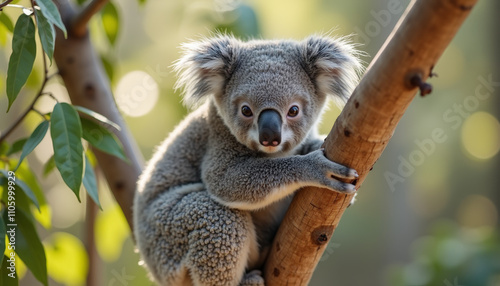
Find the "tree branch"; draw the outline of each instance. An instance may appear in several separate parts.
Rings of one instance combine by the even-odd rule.
[[[403,114],[414,97],[416,88],[411,79],[419,77],[422,83],[430,75],[435,64],[473,7],[477,0],[421,0],[412,2],[375,58],[333,127],[324,144],[327,157],[334,161],[351,167],[357,170],[360,176],[356,183],[357,189],[361,186],[367,175],[385,148]],[[333,192],[319,188],[305,188],[297,193],[274,240],[265,270],[266,285],[307,285],[317,264],[344,212],[353,196]]]
[[[14,0],[7,0],[1,3],[0,4],[0,11],[2,11],[2,8],[6,6]]]
[[[80,37],[84,36],[87,32],[88,28],[88,23],[94,14],[98,13],[102,8],[106,4],[107,4],[109,0],[93,0],[83,9],[76,15],[74,16],[70,26],[71,32],[74,36]]]
[[[53,76],[48,76],[48,69],[45,55],[42,51],[44,70],[44,79],[40,88],[37,94],[33,100],[28,108],[21,115],[5,132],[1,133],[0,139],[0,143],[4,141],[18,126],[26,117],[30,111],[34,110],[34,106],[38,99],[44,94],[43,91],[47,83],[52,77]]]
[[[121,127],[121,131],[113,130],[122,143],[126,154],[131,162],[127,163],[113,156],[93,149],[101,169],[116,200],[123,211],[129,225],[133,230],[132,207],[137,180],[142,170],[143,158],[137,147],[134,139],[128,129],[115,104],[108,78],[105,73],[101,62],[90,41],[88,33],[81,37],[68,32],[67,40],[59,29],[57,31],[54,58],[73,104],[82,106],[98,112],[117,124]],[[57,4],[64,24],[71,23],[77,14],[72,5],[66,0],[57,0]]]

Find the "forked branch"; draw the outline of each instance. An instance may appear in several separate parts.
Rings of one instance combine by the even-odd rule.
[[[71,31],[75,36],[80,37],[84,36],[87,32],[88,28],[88,23],[93,16],[95,14],[99,12],[105,4],[107,4],[109,0],[92,0],[77,14],[73,18],[71,22],[70,27]]]

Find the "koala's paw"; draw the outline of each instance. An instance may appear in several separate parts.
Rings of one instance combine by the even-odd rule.
[[[339,178],[344,179],[353,180],[358,178],[358,173],[353,169],[349,168],[345,166],[332,161],[327,158],[324,154],[324,150],[320,149],[307,154],[313,157],[314,163],[318,168],[321,173],[320,183],[326,187],[342,193],[354,193],[356,190],[354,185],[349,183],[345,183],[338,180]]]
[[[262,276],[262,274],[260,270],[254,270],[247,273],[245,274],[240,284],[240,286],[264,286],[264,280]]]

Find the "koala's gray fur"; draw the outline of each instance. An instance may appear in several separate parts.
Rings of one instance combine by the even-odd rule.
[[[178,86],[185,88],[184,102],[189,106],[199,105],[194,112],[187,116],[159,147],[139,180],[133,211],[137,246],[147,267],[157,283],[163,285],[265,285],[260,271],[275,233],[295,191],[304,186],[318,186],[345,193],[355,192],[353,185],[340,182],[333,177],[352,178],[357,176],[355,171],[326,159],[320,147],[322,143],[316,132],[316,126],[328,96],[346,101],[357,82],[360,65],[353,47],[342,40],[314,35],[302,41],[273,41],[257,40],[242,42],[232,37],[220,35],[213,38],[184,45],[184,56],[176,63],[179,79]],[[205,104],[197,104],[205,98]]]

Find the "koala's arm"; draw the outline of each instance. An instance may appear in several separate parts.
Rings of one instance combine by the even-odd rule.
[[[240,155],[225,149],[208,156],[208,158],[217,158],[217,160],[208,160],[204,162],[203,178],[208,190],[218,202],[232,208],[248,210],[254,210],[262,208],[291,194],[301,187],[308,186],[324,187],[338,192],[351,193],[355,191],[355,187],[351,184],[340,182],[336,178],[353,178],[357,177],[356,171],[331,161],[325,157],[322,150],[317,150],[305,155],[296,155],[289,157],[272,158],[268,157],[255,157],[250,154]]]
[[[201,182],[201,174],[200,169],[201,161],[206,151],[205,147],[208,136],[208,129],[206,119],[206,107],[202,106],[192,113],[182,121],[168,137],[158,148],[140,178],[138,184],[138,188],[136,196],[136,203],[138,208],[146,207],[149,203],[159,195],[173,188]]]

